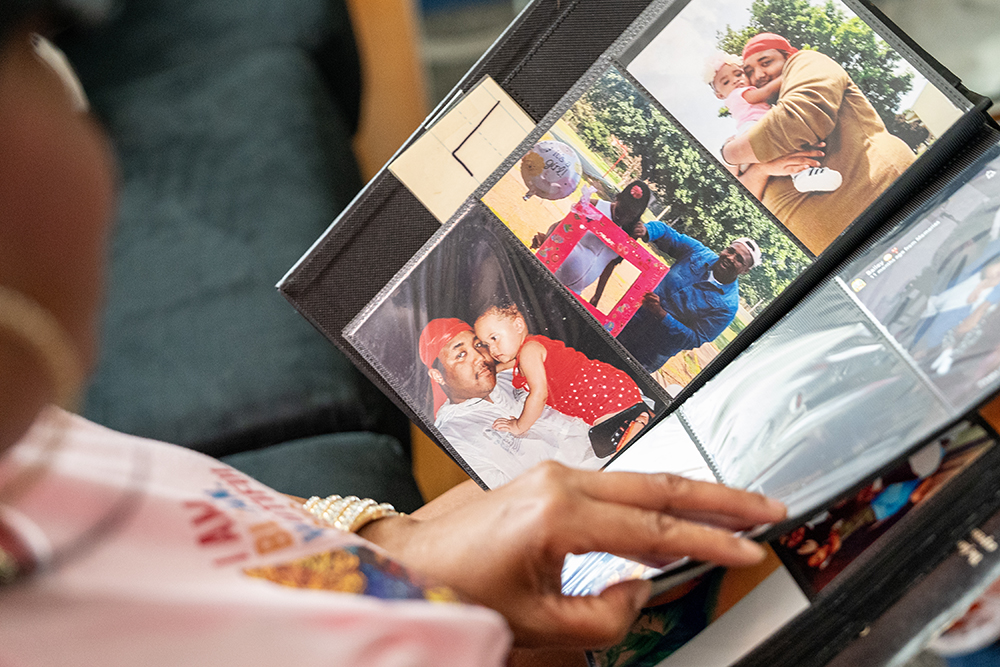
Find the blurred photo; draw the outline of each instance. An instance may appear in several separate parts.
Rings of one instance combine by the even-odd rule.
[[[956,409],[963,410],[973,398],[1000,379],[1000,338],[996,334],[1000,320],[1000,172],[1000,159],[993,157],[974,170],[965,184],[907,222],[849,265],[841,275],[843,282],[910,355],[929,380]]]

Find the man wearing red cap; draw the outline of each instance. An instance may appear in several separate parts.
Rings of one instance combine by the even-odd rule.
[[[760,33],[746,43],[743,53],[744,68],[751,83],[759,88],[780,76],[783,80],[775,103],[770,111],[746,133],[728,142],[723,148],[722,157],[731,164],[752,164],[740,179],[788,229],[814,253],[819,254],[915,160],[915,155],[902,140],[889,133],[874,108],[843,68],[829,57],[816,51],[798,51],[784,37],[771,33]],[[770,179],[770,175],[787,175],[806,166],[818,166],[814,158],[821,160],[823,166],[840,171],[844,183],[832,193],[798,192],[788,178]]]
[[[481,350],[470,325],[456,318],[438,318],[428,323],[420,335],[418,344],[421,361],[427,366],[434,393],[435,427],[487,486],[494,488],[506,483],[540,462],[551,459],[575,467],[597,469],[602,463],[595,455],[589,439],[589,427],[583,420],[570,417],[548,407],[528,431],[520,436],[492,429],[495,419],[519,415],[523,408],[523,396],[516,397],[510,370],[497,376],[491,357]]]

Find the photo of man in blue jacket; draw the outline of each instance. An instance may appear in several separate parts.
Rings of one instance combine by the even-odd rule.
[[[653,291],[645,294],[642,306],[621,332],[617,338],[651,374],[680,351],[694,349],[718,337],[733,322],[739,306],[739,276],[762,263],[760,247],[752,238],[738,238],[718,255],[696,239],[677,232],[663,222],[654,221],[647,223],[637,223],[634,233],[676,260],[670,270]]]

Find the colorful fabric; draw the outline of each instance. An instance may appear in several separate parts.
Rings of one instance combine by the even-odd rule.
[[[194,451],[117,433],[52,409],[0,463],[0,486],[41,460],[47,471],[13,506],[0,506],[0,524],[18,533],[46,569],[18,585],[4,588],[0,616],[0,642],[5,662],[27,667],[60,664],[161,667],[180,663],[307,666],[336,664],[393,667],[405,665],[505,665],[511,639],[502,617],[487,609],[452,603],[454,595],[441,588],[426,586],[359,537],[321,525],[296,502],[217,461]],[[48,459],[52,442],[59,444]]]

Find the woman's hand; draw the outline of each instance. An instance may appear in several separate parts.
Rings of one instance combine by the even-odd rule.
[[[604,551],[653,565],[684,556],[728,566],[752,565],[764,557],[764,549],[755,543],[735,537],[732,530],[781,520],[786,514],[780,503],[716,484],[693,481],[671,475],[585,471],[570,469],[549,461],[497,489],[487,492],[459,487],[460,500],[449,494],[412,517],[397,517],[373,522],[362,531],[363,537],[383,546],[392,556],[418,574],[448,585],[466,599],[495,609],[507,618],[518,646],[558,646],[595,647],[609,645],[620,639],[648,598],[650,583],[636,580],[615,584],[596,596],[569,597],[561,595],[561,571],[566,554]]]

